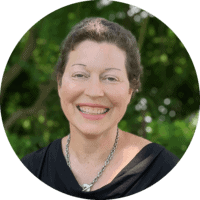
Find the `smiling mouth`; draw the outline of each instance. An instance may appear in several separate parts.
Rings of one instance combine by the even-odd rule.
[[[76,106],[79,111],[86,114],[97,115],[108,113],[107,112],[111,109],[107,108],[101,108],[93,107],[85,106],[81,106],[81,108],[78,104],[78,106]]]

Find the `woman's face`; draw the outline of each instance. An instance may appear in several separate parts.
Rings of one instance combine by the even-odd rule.
[[[99,43],[87,40],[80,43],[74,50],[70,52],[67,64],[62,78],[62,82],[58,89],[62,109],[70,124],[71,131],[74,130],[79,131],[85,134],[97,134],[115,127],[123,117],[126,111],[128,103],[130,102],[132,91],[129,86],[125,64],[126,55],[124,51],[118,48],[116,45],[105,42]]]

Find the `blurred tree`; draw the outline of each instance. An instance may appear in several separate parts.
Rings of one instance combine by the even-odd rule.
[[[136,7],[117,2],[97,1],[88,1],[70,5],[62,8],[48,15],[35,24],[21,39],[12,53],[6,67],[2,82],[1,93],[1,99],[2,117],[9,140],[15,151],[20,158],[26,154],[36,150],[48,144],[57,138],[62,137],[69,133],[69,125],[61,109],[57,89],[56,78],[52,76],[59,54],[60,45],[72,27],[78,22],[87,17],[99,16],[118,23],[131,31],[136,37],[140,48],[144,73],[142,79],[142,90],[134,98],[129,106],[125,115],[119,125],[121,129],[147,138],[154,142],[160,143],[178,156],[181,157],[187,148],[192,138],[195,129],[195,125],[191,125],[194,116],[198,117],[197,114],[199,107],[199,88],[196,73],[192,62],[188,53],[181,42],[173,32],[164,24],[150,14]]]

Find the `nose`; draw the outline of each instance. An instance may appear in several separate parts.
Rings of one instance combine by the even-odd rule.
[[[103,86],[101,82],[100,82],[98,77],[95,77],[91,78],[90,82],[89,80],[87,86],[85,90],[85,94],[92,97],[100,97],[104,96]]]

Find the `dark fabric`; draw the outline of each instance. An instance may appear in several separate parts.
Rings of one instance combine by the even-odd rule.
[[[62,152],[61,143],[61,139],[57,139],[46,147],[25,156],[21,160],[26,167],[37,177],[42,181],[53,188],[69,195],[87,199],[94,199],[101,200],[118,198],[128,196],[143,190],[152,185],[161,179],[176,165],[179,160],[176,156],[167,150],[162,146],[155,143],[151,143],[146,146],[131,160],[129,164],[124,167],[120,173],[116,176],[112,182],[99,189],[95,191],[87,192],[82,192],[80,187],[73,174],[67,165],[65,158]]]

